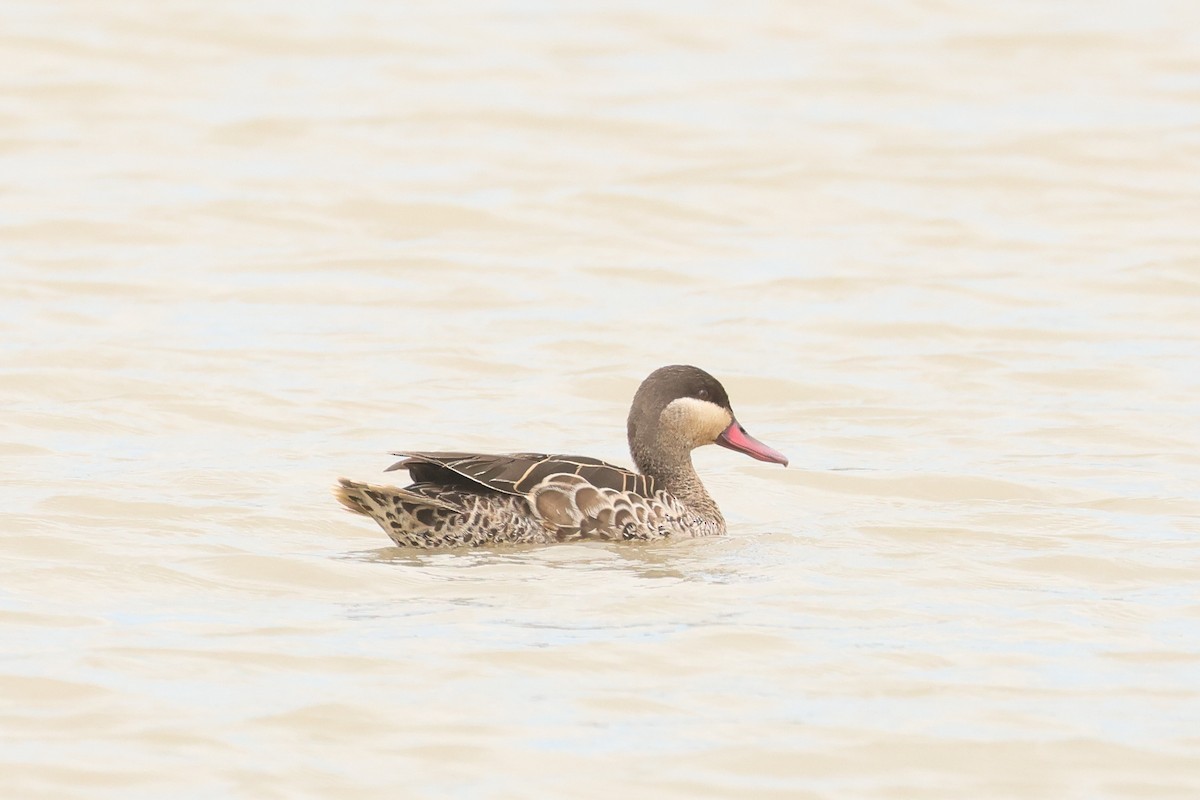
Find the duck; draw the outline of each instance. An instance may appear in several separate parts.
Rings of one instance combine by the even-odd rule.
[[[334,495],[346,510],[372,518],[399,548],[431,549],[502,544],[543,544],[578,541],[638,541],[725,535],[726,521],[694,469],[691,454],[695,448],[713,443],[763,461],[788,466],[787,457],[751,436],[735,417],[726,389],[710,374],[692,365],[670,365],[654,370],[636,389],[627,420],[627,438],[635,469],[627,469],[591,457],[532,453],[489,454],[440,451],[390,453],[402,458],[384,471],[407,470],[412,483],[402,488],[340,478]]]

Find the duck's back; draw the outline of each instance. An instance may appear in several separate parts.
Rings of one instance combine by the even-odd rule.
[[[385,471],[407,469],[414,483],[429,483],[468,488],[472,486],[512,495],[528,496],[550,477],[565,474],[577,475],[595,487],[649,497],[655,493],[654,480],[648,476],[591,457],[534,453],[488,454],[457,452],[395,452],[391,455],[404,457]]]

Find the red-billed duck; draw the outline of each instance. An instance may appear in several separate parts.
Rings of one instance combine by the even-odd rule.
[[[691,450],[714,443],[763,461],[787,465],[788,458],[749,435],[735,417],[725,389],[715,378],[697,367],[680,365],[658,368],[645,379],[636,392],[627,421],[628,441],[637,472],[588,457],[526,453],[492,455],[462,452],[395,452],[404,458],[386,470],[406,469],[414,483],[404,488],[363,483],[342,478],[334,493],[346,509],[373,518],[399,547],[432,548],[508,543],[543,543],[585,540],[645,540],[725,534],[726,522],[692,466]]]

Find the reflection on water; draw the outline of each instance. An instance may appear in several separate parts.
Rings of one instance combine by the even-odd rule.
[[[0,673],[0,769],[5,796],[528,796],[718,796],[1193,797],[1199,789],[1200,547],[1196,177],[1200,172],[1197,12],[1187,4],[925,5],[863,2],[828,6],[685,6],[387,5],[16,4],[0,34],[0,276],[0,537],[0,623],[9,646]],[[627,465],[623,422],[636,383],[657,365],[695,362],[722,378],[745,425],[795,458],[781,471],[709,447],[695,461],[731,526],[729,538],[636,546],[586,545],[406,554],[330,498],[336,475],[374,476],[396,448],[576,452]]]

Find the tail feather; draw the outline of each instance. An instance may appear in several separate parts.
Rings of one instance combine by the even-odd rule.
[[[352,512],[378,518],[377,509],[385,509],[398,503],[415,506],[442,509],[450,511],[462,511],[461,507],[454,503],[405,488],[386,485],[374,485],[339,477],[339,485],[334,487],[334,496],[346,509]]]
[[[369,516],[370,512],[362,499],[362,491],[367,488],[367,484],[357,483],[345,478],[339,478],[339,485],[334,488],[333,492],[335,497],[348,511]]]
[[[383,485],[375,485],[339,478],[339,483],[334,488],[334,495],[347,510],[373,519],[398,546],[427,548],[449,544],[464,544],[466,539],[455,531],[448,530],[448,523],[464,513],[464,508],[451,497],[444,496],[440,487],[430,484],[418,484],[405,488]]]

